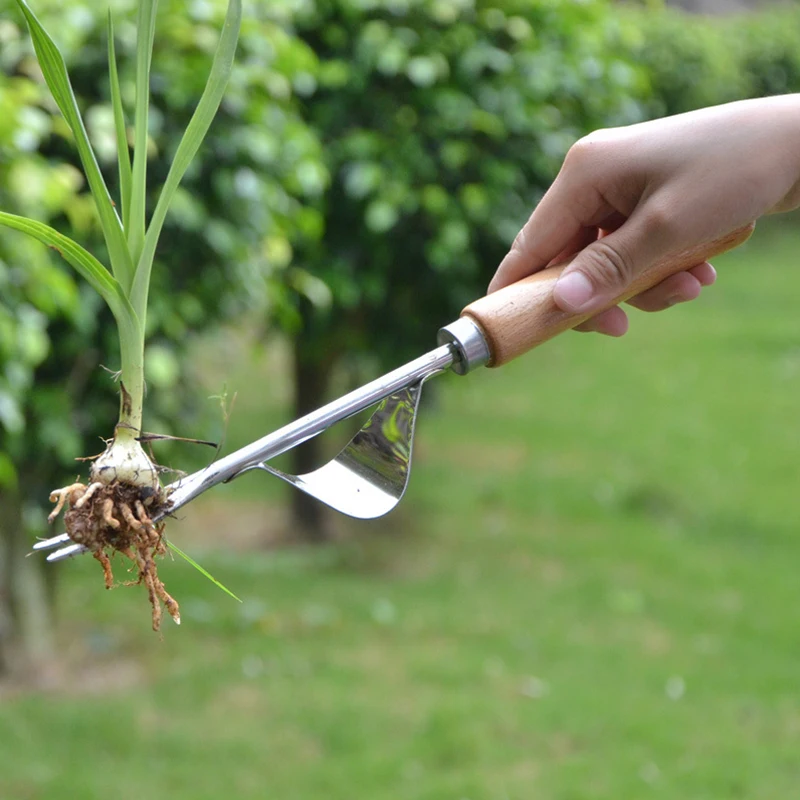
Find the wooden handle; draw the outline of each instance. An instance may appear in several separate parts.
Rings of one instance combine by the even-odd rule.
[[[467,316],[480,327],[488,342],[491,354],[488,366],[500,366],[564,331],[575,327],[600,311],[575,315],[560,309],[554,303],[553,292],[556,281],[569,262],[538,272],[472,303],[463,310],[461,316]],[[686,270],[739,245],[748,239],[755,227],[751,224],[710,243],[695,247],[658,262],[638,276],[625,292],[608,303],[601,310],[614,306],[654,286],[675,273]]]

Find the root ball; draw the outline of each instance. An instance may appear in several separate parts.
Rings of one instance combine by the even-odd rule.
[[[155,559],[166,553],[166,544],[163,538],[164,521],[153,522],[151,516],[163,508],[166,499],[163,492],[154,492],[152,488],[114,482],[106,485],[98,482],[87,485],[76,483],[52,493],[50,500],[58,505],[50,517],[51,522],[66,504],[67,510],[64,516],[66,531],[71,540],[88,548],[103,568],[106,589],[115,587],[110,559],[116,551],[133,560],[138,572],[138,579],[132,583],[145,585],[151,605],[153,630],[159,631],[162,614],[161,602],[177,624],[181,623],[178,604],[168,593],[159,577]]]

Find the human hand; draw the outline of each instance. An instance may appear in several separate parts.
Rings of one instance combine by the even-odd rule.
[[[800,94],[732,103],[627,127],[597,131],[573,145],[557,177],[517,237],[489,285],[491,292],[552,264],[573,258],[555,286],[554,301],[564,312],[585,313],[601,309],[624,291],[638,274],[656,262],[693,247],[721,238],[767,214],[800,206]],[[696,298],[703,287],[713,283],[717,273],[706,263],[676,274],[627,302],[645,311],[656,311]],[[627,331],[627,316],[621,308],[612,306],[577,327],[619,337]]]

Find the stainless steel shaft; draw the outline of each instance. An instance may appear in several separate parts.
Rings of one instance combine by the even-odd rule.
[[[386,514],[402,497],[408,481],[414,425],[421,387],[425,380],[450,368],[458,374],[464,374],[487,363],[490,356],[488,344],[480,327],[471,320],[463,317],[439,331],[439,348],[337,399],[315,411],[167,486],[169,503],[162,513],[153,515],[154,522],[179,509],[208,489],[253,469],[262,469],[290,482],[298,488],[345,513],[365,519]],[[324,431],[336,423],[378,404],[378,408],[369,421],[336,458],[313,472],[300,476],[289,475],[269,467],[266,462]],[[72,542],[67,533],[34,544],[35,551],[60,548],[48,556],[48,561],[57,561],[88,551],[85,546]]]
[[[279,455],[326,430],[337,422],[369,408],[402,388],[450,368],[460,358],[455,344],[446,344],[407,364],[337,399],[315,411],[214,462],[207,467],[170,485],[169,513],[182,507],[210,487],[233,478],[239,474]]]

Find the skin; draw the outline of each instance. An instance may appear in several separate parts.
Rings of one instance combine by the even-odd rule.
[[[621,294],[636,275],[658,260],[725,235],[766,215],[800,207],[800,93],[732,103],[626,127],[597,131],[578,141],[570,150],[557,177],[517,237],[489,285],[490,293],[554,263],[573,258],[558,282],[553,295],[557,305],[567,312],[592,312]],[[698,298],[702,288],[715,283],[716,271],[706,262],[671,277],[627,302],[643,311],[657,311]],[[577,329],[621,337],[628,329],[626,313],[617,305],[591,318]]]

